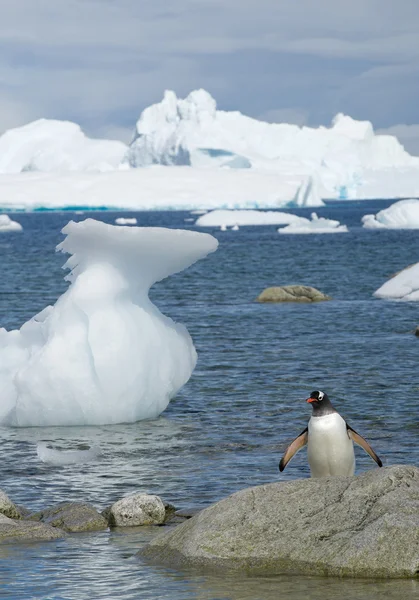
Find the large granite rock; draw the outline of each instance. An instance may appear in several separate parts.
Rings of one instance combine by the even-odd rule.
[[[22,515],[19,509],[13,503],[5,493],[0,489],[0,513],[12,519],[20,519]]]
[[[108,509],[104,513],[108,520],[110,526],[121,527],[130,527],[137,526],[158,525],[163,524],[170,516],[174,514],[175,508],[167,503],[166,507],[160,496],[137,493],[121,499],[115,503]]]
[[[419,577],[419,468],[412,466],[395,466],[369,471],[359,476],[347,477],[313,478],[271,484],[245,489],[234,494],[202,511],[189,520],[155,539],[140,552],[144,558],[173,567],[194,567],[210,570],[240,572],[250,575],[278,575],[283,573],[370,577]]]
[[[58,539],[63,537],[67,534],[60,529],[38,522],[20,520],[16,521],[1,514],[0,517],[0,543],[6,543],[22,541],[37,541]]]
[[[263,303],[292,302],[314,302],[330,300],[331,298],[313,287],[298,285],[290,285],[286,286],[268,287],[257,297],[256,301]]]
[[[53,527],[57,527],[69,532],[74,532],[95,531],[107,529],[108,525],[107,520],[93,507],[87,503],[67,502],[63,502],[53,507],[30,515],[29,519],[34,520],[38,520]]]

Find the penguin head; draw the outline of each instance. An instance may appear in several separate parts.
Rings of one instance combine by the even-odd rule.
[[[327,394],[321,391],[317,390],[312,392],[310,396],[307,400],[308,403],[310,403],[313,409],[313,416],[317,417],[324,416],[337,412],[333,406]]]
[[[313,391],[310,396],[306,401],[309,403],[314,403],[319,404],[323,402],[325,404],[329,402],[329,398],[328,398],[327,394],[321,391]]]

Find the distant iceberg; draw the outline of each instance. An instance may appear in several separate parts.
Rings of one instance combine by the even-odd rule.
[[[4,214],[0,214],[0,233],[5,232],[9,232],[22,231],[23,229],[21,225],[17,222],[12,220],[8,215]]]
[[[119,227],[88,219],[79,223],[69,222],[63,230],[67,237],[57,248],[71,255],[65,266],[71,271],[67,278],[70,282],[69,288],[56,302],[28,321],[19,330],[9,331],[0,328],[0,386],[1,390],[0,425],[18,426],[89,425],[122,423],[157,417],[166,407],[170,400],[191,376],[197,357],[192,340],[184,326],[163,315],[149,299],[149,288],[156,282],[186,268],[217,248],[218,242],[211,235],[190,231],[155,228],[139,228]]]
[[[106,171],[116,169],[120,163],[127,149],[126,145],[119,141],[92,139],[86,137],[79,126],[72,122],[44,119],[40,119],[21,127],[8,130],[0,138],[0,172],[9,174],[34,171],[49,172],[78,171]]]
[[[406,268],[382,285],[373,295],[380,298],[409,301],[419,301],[419,262]]]
[[[339,221],[323,218],[319,218],[316,213],[311,213],[311,219],[299,218],[299,221],[292,223],[285,227],[277,229],[279,234],[318,234],[341,233],[348,232],[346,225],[341,225]]]
[[[116,226],[117,225],[137,225],[137,220],[135,217],[129,218],[119,217],[115,219]]]
[[[375,215],[369,214],[362,217],[363,227],[373,229],[419,229],[419,200],[415,199],[408,199],[396,202],[386,209],[380,211]]]
[[[277,225],[282,224],[299,223],[302,218],[292,214],[278,211],[237,210],[214,210],[201,216],[196,220],[195,225],[199,227],[209,227],[245,226]]]

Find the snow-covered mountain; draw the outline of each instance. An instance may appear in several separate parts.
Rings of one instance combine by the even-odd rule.
[[[126,145],[118,141],[91,139],[85,136],[80,127],[75,123],[64,121],[44,119],[40,119],[24,126],[6,131],[0,138],[0,173],[18,173],[26,171],[41,171],[45,172],[68,171],[103,171],[112,170],[118,167],[127,149]]]

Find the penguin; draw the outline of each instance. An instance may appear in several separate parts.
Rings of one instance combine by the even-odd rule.
[[[382,467],[382,462],[366,440],[355,431],[339,414],[333,406],[327,394],[321,391],[313,391],[306,401],[312,405],[313,411],[307,427],[291,443],[287,448],[279,464],[279,471],[283,471],[288,463],[298,451],[306,445],[308,446],[308,460],[312,477],[343,476],[353,476],[355,471],[355,458],[353,442],[359,445],[369,454],[379,467]]]

